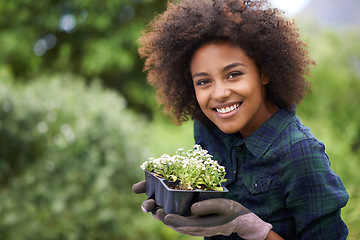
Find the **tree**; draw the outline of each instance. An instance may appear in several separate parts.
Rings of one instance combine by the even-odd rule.
[[[136,41],[145,25],[147,20],[152,18],[155,12],[161,11],[165,6],[165,0],[114,0],[100,1],[80,0],[76,1],[68,0],[61,1],[57,0],[42,1],[24,0],[0,1],[0,43],[2,47],[0,51],[0,62],[13,72],[15,78],[26,81],[32,77],[51,72],[71,72],[83,76],[89,80],[95,77],[101,78],[106,85],[120,91],[132,108],[140,112],[151,114],[151,105],[153,101],[148,101],[152,94],[151,89],[145,82],[145,76],[141,69],[143,65],[137,54],[137,46]]]

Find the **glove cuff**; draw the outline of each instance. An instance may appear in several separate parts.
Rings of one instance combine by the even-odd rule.
[[[272,228],[272,225],[266,222],[265,222],[256,215],[253,213],[250,213],[240,216],[235,219],[237,224],[237,226],[235,230],[238,234],[238,235],[244,239],[249,240],[264,240],[267,236]]]

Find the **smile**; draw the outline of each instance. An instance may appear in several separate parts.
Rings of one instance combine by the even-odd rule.
[[[232,111],[233,111],[238,108],[241,104],[237,103],[233,105],[225,108],[215,108],[215,109],[218,113],[222,113],[223,114],[228,113]]]

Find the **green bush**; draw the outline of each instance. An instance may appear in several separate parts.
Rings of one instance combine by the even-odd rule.
[[[0,73],[3,79],[0,83],[0,231],[1,240],[32,239],[152,239],[184,238],[151,218],[151,214],[144,214],[140,209],[140,205],[146,196],[137,196],[131,192],[131,185],[144,177],[139,165],[152,151],[147,143],[150,137],[146,137],[147,123],[127,110],[125,101],[114,92],[102,88],[99,84],[93,83],[87,87],[83,80],[70,75],[45,76],[24,85],[12,82],[10,77]]]

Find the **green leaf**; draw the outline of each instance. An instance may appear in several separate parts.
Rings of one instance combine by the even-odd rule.
[[[169,176],[172,181],[175,182],[177,181],[177,177],[175,175],[171,175]]]
[[[218,191],[223,191],[224,190],[223,187],[213,187],[212,191],[213,190]]]

